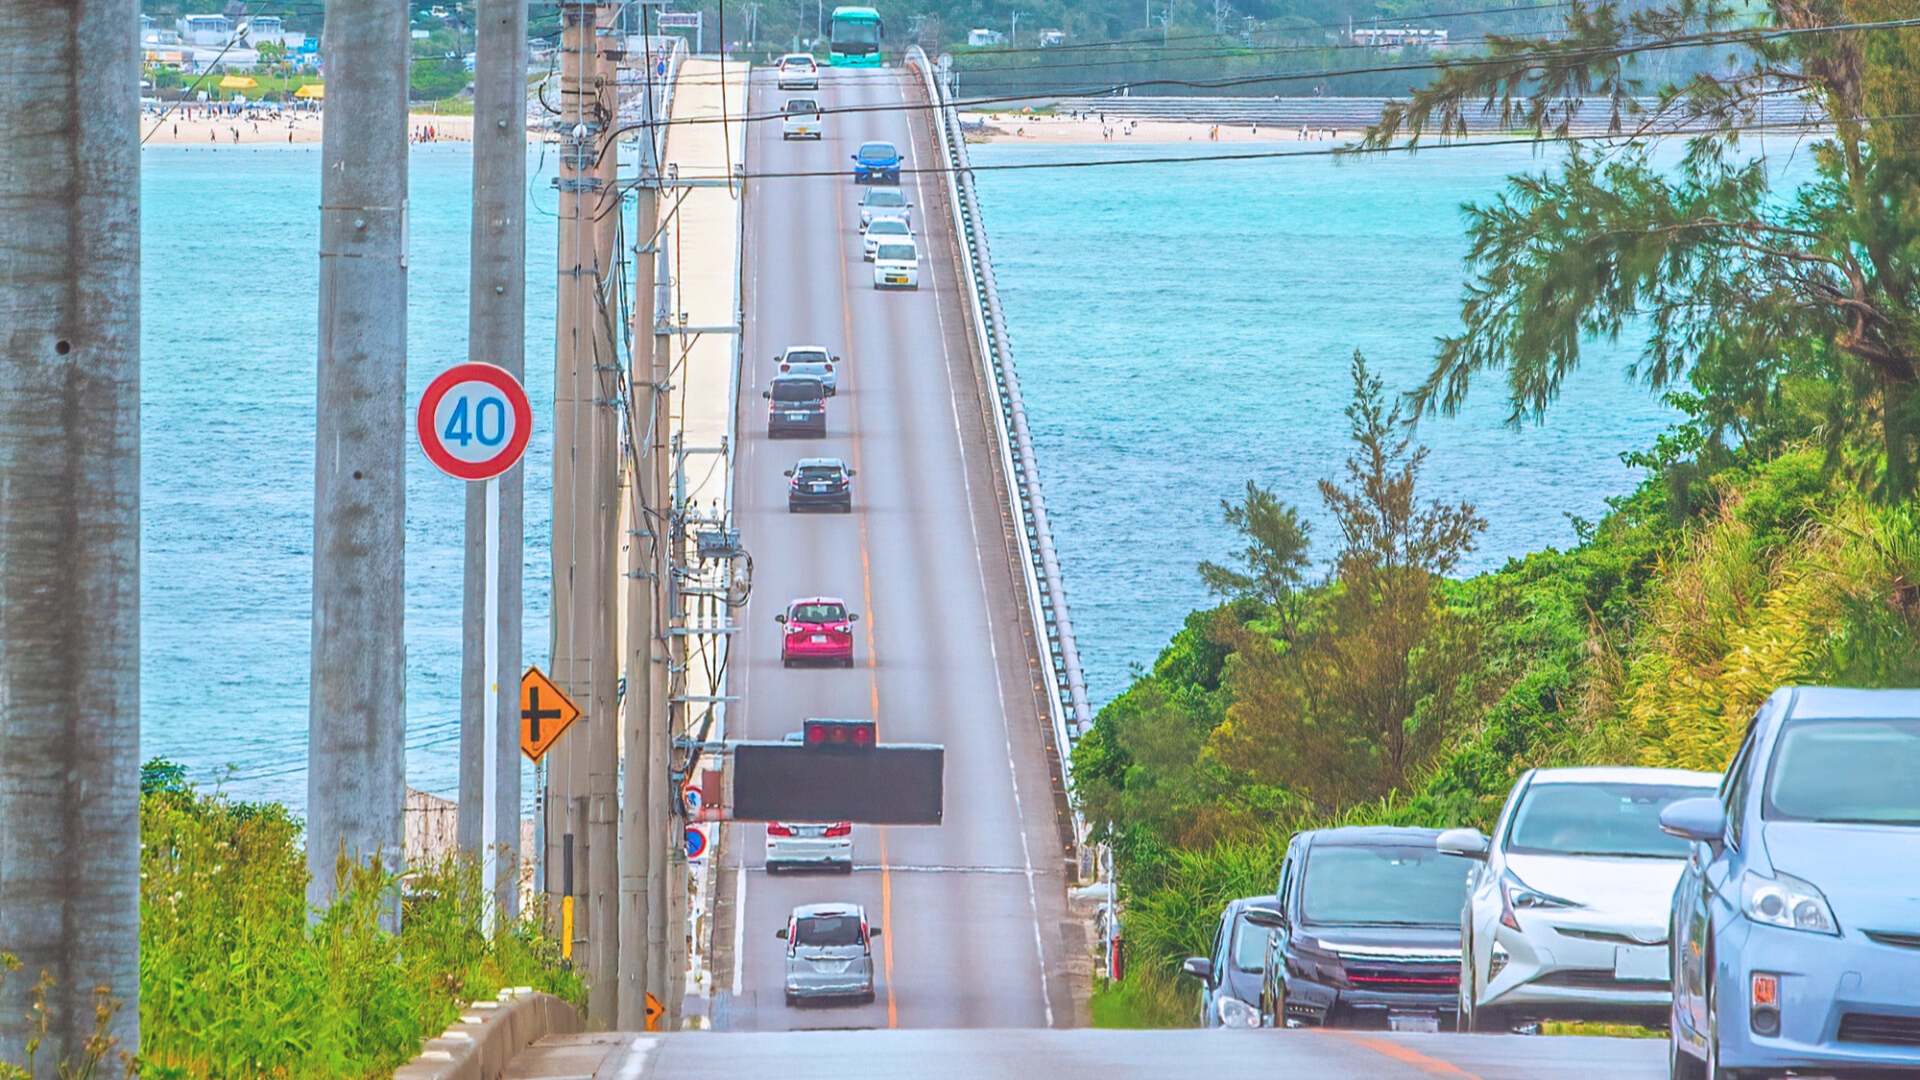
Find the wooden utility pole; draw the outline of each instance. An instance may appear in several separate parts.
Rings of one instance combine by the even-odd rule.
[[[564,887],[563,860],[571,845],[575,896],[574,959],[589,979],[589,1023],[603,1027],[615,1022],[619,988],[617,714],[616,580],[620,461],[616,414],[618,362],[610,310],[618,204],[611,133],[616,110],[616,87],[599,40],[599,27],[612,25],[610,7],[563,0],[559,136],[559,224],[552,564],[552,674],[584,712],[551,753],[550,790],[545,797],[548,892]]]
[[[53,1075],[55,1063],[80,1064],[94,1030],[96,987],[118,1004],[107,1030],[117,1042],[95,1074],[107,1080],[125,1075],[120,1051],[139,1051],[139,663],[140,389],[139,48],[134,7],[123,0],[0,0],[0,258],[0,949],[17,955],[23,967],[0,988],[0,1061],[21,1062],[25,1041],[40,1036],[41,1076]],[[42,1037],[28,998],[42,971],[54,974]]]
[[[667,229],[662,230],[655,255],[655,327],[652,337],[650,380],[655,388],[659,421],[652,425],[641,468],[643,499],[658,510],[650,595],[658,631],[653,648],[655,678],[649,682],[649,764],[663,792],[647,804],[650,844],[648,949],[657,961],[648,967],[648,987],[661,1002],[670,1023],[677,1023],[679,992],[685,981],[684,947],[678,950],[680,967],[673,967],[674,941],[685,941],[685,848],[674,834],[671,802],[678,794],[670,789],[674,657],[682,639],[675,634],[678,624],[672,601],[672,572],[675,536],[671,476],[671,362],[674,339],[666,328],[676,321]],[[669,228],[679,229],[677,214]],[[680,911],[679,923],[674,922],[674,911]]]
[[[527,9],[525,0],[478,0],[476,45],[470,250],[469,360],[497,365],[525,381],[525,251],[527,67]],[[516,912],[520,829],[519,677],[522,667],[524,508],[524,467],[516,467],[499,478],[499,574],[497,686],[487,687],[484,680],[486,534],[484,482],[468,483],[466,493],[459,838],[462,848],[484,859],[484,739],[495,741],[494,844],[500,852],[496,898],[509,920]],[[495,694],[499,721],[493,733],[484,731],[484,694]]]
[[[307,835],[310,905],[324,909],[336,896],[336,860],[382,858],[395,869],[403,857],[405,752],[404,501],[408,161],[407,157],[408,15],[405,0],[330,0],[324,37],[328,87],[322,156],[314,545]],[[398,896],[394,896],[388,918],[397,926]]]

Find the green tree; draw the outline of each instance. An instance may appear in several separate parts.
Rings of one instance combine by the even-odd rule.
[[[1450,66],[1427,88],[1386,110],[1364,145],[1379,150],[1435,132],[1456,136],[1495,116],[1565,138],[1568,103],[1587,95],[1611,99],[1623,144],[1603,153],[1575,148],[1553,172],[1512,177],[1502,198],[1468,209],[1473,277],[1466,289],[1462,333],[1443,340],[1433,371],[1414,396],[1422,411],[1454,412],[1481,373],[1504,371],[1514,419],[1540,415],[1581,360],[1583,341],[1649,331],[1635,373],[1657,389],[1692,384],[1695,419],[1711,445],[1765,439],[1780,430],[1821,436],[1834,466],[1845,465],[1890,500],[1914,495],[1920,442],[1920,137],[1920,28],[1911,26],[1912,0],[1774,0],[1751,6],[1727,0],[1680,0],[1630,13],[1624,0],[1574,2],[1560,36],[1489,39],[1490,59]],[[1818,178],[1786,197],[1771,190],[1764,164],[1740,154],[1741,135],[1803,107],[1832,134],[1813,145]],[[1634,98],[1647,89],[1635,73],[1639,57],[1710,45],[1727,64],[1660,89],[1654,106],[1643,111]],[[1696,132],[1676,173],[1663,173],[1649,159],[1654,142],[1681,120]]]
[[[1203,561],[1196,570],[1211,592],[1230,600],[1251,598],[1271,609],[1280,620],[1284,635],[1291,636],[1298,592],[1309,564],[1310,524],[1302,519],[1295,508],[1279,500],[1273,492],[1248,480],[1244,501],[1222,500],[1223,518],[1247,543],[1230,555],[1240,569]]]

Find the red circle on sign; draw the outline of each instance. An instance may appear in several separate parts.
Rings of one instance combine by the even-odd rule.
[[[480,363],[462,363],[444,371],[427,386],[416,412],[416,431],[425,455],[442,471],[461,480],[486,480],[503,474],[519,461],[529,440],[532,426],[531,405],[523,387],[511,373],[495,365]],[[451,445],[450,429],[436,421],[442,404],[454,388],[471,383],[484,383],[497,390],[513,413],[512,431],[503,433],[500,450],[477,459],[457,453]],[[483,427],[476,407],[474,416],[464,417],[465,431],[479,431]]]

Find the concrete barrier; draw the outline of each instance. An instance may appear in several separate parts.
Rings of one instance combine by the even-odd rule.
[[[549,1035],[581,1032],[583,1019],[574,1007],[558,997],[521,988],[510,991],[502,991],[499,1000],[471,1003],[441,1035],[423,1040],[422,1052],[395,1072],[395,1080],[501,1080],[514,1057],[536,1041]]]

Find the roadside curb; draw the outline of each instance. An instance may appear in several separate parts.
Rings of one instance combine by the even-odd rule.
[[[500,1080],[514,1057],[532,1043],[549,1035],[577,1033],[584,1027],[579,1013],[572,1005],[553,995],[519,988],[502,991],[498,1000],[471,1003],[441,1035],[423,1040],[421,1053],[394,1073],[394,1080]]]

